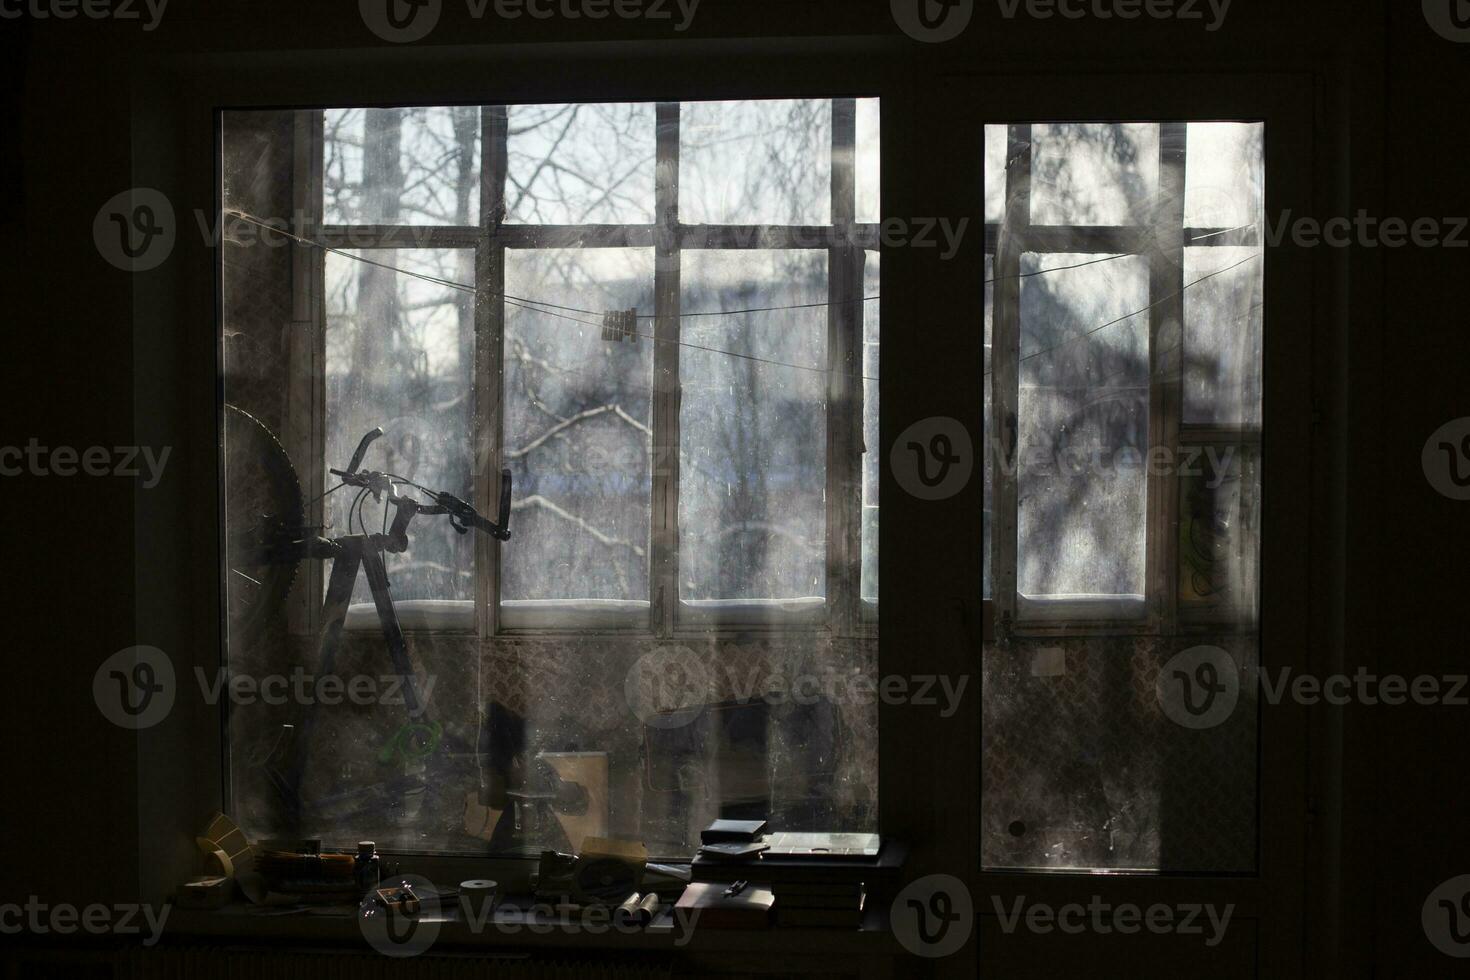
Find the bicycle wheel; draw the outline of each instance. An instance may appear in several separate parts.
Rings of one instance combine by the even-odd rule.
[[[225,495],[225,546],[227,637],[236,650],[256,642],[267,622],[281,613],[295,577],[298,558],[290,554],[290,544],[303,536],[303,497],[298,477],[284,448],[264,424],[238,407],[226,404],[223,431]]]

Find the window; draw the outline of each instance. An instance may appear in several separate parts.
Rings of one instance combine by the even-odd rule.
[[[989,431],[985,495],[986,598],[995,606],[996,643],[985,652],[982,856],[987,867],[1239,871],[1255,868],[1256,724],[1253,685],[1240,684],[1240,704],[1218,724],[1189,729],[1160,713],[1154,687],[1173,657],[1203,645],[1222,651],[1241,676],[1255,665],[1261,470],[1264,126],[1249,122],[1043,123],[986,126],[984,175],[987,236],[984,394]]]
[[[362,467],[393,474],[400,492],[447,491],[491,515],[507,469],[513,486],[509,542],[459,532],[441,517],[415,517],[405,550],[384,555],[385,571],[425,709],[419,718],[386,704],[231,705],[231,794],[246,830],[259,837],[303,834],[410,849],[531,854],[601,832],[641,839],[657,854],[684,855],[710,818],[751,812],[781,816],[786,827],[871,829],[876,813],[876,703],[768,695],[797,681],[877,672],[877,443],[878,101],[804,99],[743,102],[417,107],[225,114],[225,208],[247,224],[289,214],[288,249],[224,248],[225,399],[278,439],[299,482],[307,536],[384,533],[396,505],[336,484],[361,436],[381,426]],[[306,558],[263,630],[232,614],[227,656],[236,674],[320,670],[332,619],[332,562]],[[396,676],[372,589],[360,575],[346,609],[334,673]],[[260,533],[274,502],[239,491],[260,452],[226,427],[227,542]],[[232,610],[276,581],[227,548]]]

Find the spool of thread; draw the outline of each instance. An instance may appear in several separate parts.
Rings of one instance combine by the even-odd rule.
[[[488,902],[488,911],[493,911],[498,903],[498,884],[495,880],[473,879],[460,882],[459,888],[461,899],[465,901],[477,912],[484,914]]]

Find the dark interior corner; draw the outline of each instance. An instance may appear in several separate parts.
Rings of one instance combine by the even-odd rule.
[[[1470,864],[1460,746],[1470,744],[1463,628],[1470,528],[1470,424],[1461,284],[1470,256],[1470,121],[1461,107],[1470,60],[1470,4],[1457,0],[1266,3],[1261,0],[364,0],[359,4],[0,0],[0,226],[10,372],[0,405],[11,702],[0,916],[3,977],[563,976],[568,977],[1450,977],[1470,961]]]

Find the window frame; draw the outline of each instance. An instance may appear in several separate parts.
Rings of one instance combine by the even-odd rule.
[[[1335,378],[1331,346],[1341,327],[1329,316],[1332,258],[1327,251],[1268,246],[1264,252],[1264,314],[1261,443],[1263,516],[1256,628],[1261,666],[1309,672],[1330,632],[1330,612],[1321,600],[1325,571],[1313,568],[1314,543],[1327,523],[1331,492],[1313,473],[1331,451],[1322,433],[1318,399],[1331,399]],[[1307,74],[1204,70],[1097,75],[1084,73],[1024,74],[1020,65],[1011,72],[984,73],[958,68],[943,77],[946,120],[956,127],[956,155],[984,164],[984,125],[1056,120],[1105,123],[1125,119],[1209,121],[1259,120],[1265,123],[1265,213],[1310,213],[1326,192],[1318,185],[1329,176],[1319,152],[1332,145],[1314,101],[1314,79]],[[1058,906],[1097,894],[1105,901],[1235,903],[1241,928],[1254,928],[1256,962],[1267,972],[1291,973],[1301,950],[1304,868],[1303,828],[1319,825],[1308,796],[1314,785],[1306,708],[1284,702],[1258,714],[1257,867],[1249,873],[1095,873],[1091,871],[989,870],[981,863],[979,834],[974,835],[972,890],[1006,906],[1019,898]],[[983,371],[983,250],[977,246],[969,264],[976,375]],[[983,174],[977,172],[962,192],[970,214],[984,216]],[[979,912],[981,940],[1002,938],[994,915]],[[1000,638],[991,634],[975,640],[976,658]],[[973,803],[977,829],[982,785],[977,777]],[[1089,961],[1080,955],[1058,958],[1082,967]],[[993,602],[983,601],[985,622],[996,612]],[[1011,936],[1012,949],[1035,949]]]
[[[474,495],[481,501],[495,498],[505,446],[504,411],[505,256],[508,249],[626,247],[655,249],[649,569],[650,591],[645,607],[576,613],[559,600],[531,600],[536,606],[510,607],[500,595],[500,542],[476,536],[474,632],[483,637],[591,634],[646,636],[661,639],[740,633],[824,632],[855,637],[876,636],[878,601],[861,597],[863,476],[863,270],[869,254],[879,255],[881,224],[858,222],[856,195],[857,99],[875,96],[789,96],[832,103],[830,221],[824,225],[684,224],[679,218],[680,102],[655,101],[654,223],[564,225],[507,223],[505,195],[508,171],[509,107],[519,102],[480,105],[480,216],[476,226],[327,224],[323,215],[324,109],[297,110],[295,173],[308,175],[292,189],[304,237],[333,248],[474,248],[476,357]],[[680,279],[683,252],[700,249],[826,250],[828,258],[825,520],[826,593],[821,603],[749,600],[718,608],[678,596],[679,533]],[[324,460],[325,266],[322,249],[296,243],[293,309],[311,318],[314,350],[293,350],[293,361],[311,365],[308,371],[291,370],[292,384],[311,385],[293,398],[292,453],[303,459]],[[292,632],[315,633],[324,571],[314,563],[292,602]],[[322,467],[314,467],[303,488],[310,499],[322,493]],[[466,628],[414,630],[411,617],[404,631],[469,633]],[[317,500],[310,521],[323,521],[324,504]],[[296,407],[310,405],[310,420],[296,420]],[[372,616],[357,616],[363,630],[376,627]]]
[[[991,418],[985,420],[985,461],[993,481],[990,551],[991,596],[985,597],[995,637],[1105,635],[1177,636],[1183,631],[1254,631],[1256,605],[1221,604],[1217,609],[1182,609],[1179,600],[1179,556],[1180,475],[1171,466],[1147,469],[1145,481],[1145,538],[1144,591],[1139,603],[1122,596],[1052,599],[1029,597],[1019,591],[1019,399],[1021,256],[1027,254],[1111,253],[1144,257],[1148,268],[1148,307],[1135,315],[1147,316],[1149,373],[1149,454],[1161,447],[1176,461],[1187,446],[1231,446],[1260,459],[1264,410],[1254,424],[1189,423],[1185,421],[1182,358],[1169,358],[1167,330],[1176,323],[1182,338],[1185,330],[1185,257],[1187,247],[1261,247],[1260,261],[1265,265],[1264,227],[1191,227],[1184,223],[1189,125],[1216,119],[1128,119],[1158,127],[1158,199],[1167,205],[1155,210],[1153,223],[1118,226],[1031,223],[1032,126],[1076,120],[1051,118],[1007,123],[1002,219],[985,223],[985,256],[993,262],[992,329],[986,369],[991,381]],[[1239,121],[1265,123],[1249,116]]]

